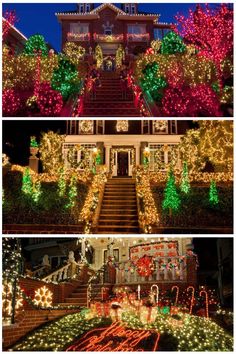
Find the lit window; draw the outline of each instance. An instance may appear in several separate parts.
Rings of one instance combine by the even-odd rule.
[[[146,33],[146,25],[142,24],[143,25],[139,24],[141,25],[128,25],[128,33],[131,34],[142,34]]]
[[[70,26],[70,32],[74,34],[84,34],[89,33],[89,24],[73,23],[71,23]]]

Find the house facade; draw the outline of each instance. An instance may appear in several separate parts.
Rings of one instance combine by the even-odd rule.
[[[55,268],[58,269],[67,263],[80,262],[81,256],[88,261],[90,269],[96,272],[111,260],[115,269],[115,275],[112,279],[112,282],[117,284],[154,282],[157,281],[164,284],[173,282],[192,283],[196,283],[196,260],[193,255],[193,251],[192,238],[188,237],[184,238],[174,238],[154,237],[155,238],[125,237],[120,238],[112,237],[82,237],[77,239],[39,238],[30,238],[24,248],[28,252],[30,252],[30,263],[33,265],[44,265],[45,258],[47,258],[47,266],[51,265],[51,273],[55,272]],[[153,270],[148,279],[140,274],[138,270],[138,261],[146,256],[153,260]]]
[[[105,3],[95,7],[95,5],[90,3],[79,3],[75,11],[56,13],[57,19],[61,23],[62,33],[62,49],[67,41],[72,41],[85,48],[87,53],[91,54],[95,50],[95,46],[99,44],[104,55],[115,55],[120,44],[125,49],[126,55],[135,54],[146,50],[150,45],[151,41],[155,38],[162,39],[165,34],[171,29],[171,24],[163,23],[159,22],[160,14],[153,14],[141,13],[138,8],[138,4],[130,3],[124,3],[119,7],[113,4]]]
[[[154,172],[157,167],[156,160],[159,160],[158,166],[162,170],[166,170],[172,158],[172,151],[179,143],[181,138],[190,127],[192,121],[164,120],[166,121],[150,120],[82,120],[78,121],[67,121],[67,133],[63,149],[65,164],[69,167],[68,154],[69,150],[79,144],[81,147],[86,148],[90,155],[90,167],[92,167],[94,151],[99,151],[100,157],[100,164],[105,165],[108,172],[114,177],[132,177],[133,169],[138,165],[143,164],[144,150],[149,151],[149,169]],[[84,169],[81,163],[86,156],[81,148],[74,152],[73,158],[76,162],[81,165],[81,169]]]

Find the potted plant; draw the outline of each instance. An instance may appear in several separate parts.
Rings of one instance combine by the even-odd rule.
[[[39,149],[37,141],[35,136],[31,136],[30,139],[30,152],[33,157],[36,157],[37,154]]]

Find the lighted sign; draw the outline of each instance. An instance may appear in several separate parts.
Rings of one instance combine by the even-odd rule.
[[[75,343],[65,351],[89,351],[91,352],[96,351],[103,352],[107,351],[114,352],[122,351],[124,352],[147,351],[157,351],[160,335],[157,331],[153,330],[137,330],[127,329],[122,326],[120,322],[114,322],[112,325],[106,328],[100,328],[92,330],[88,332],[83,336]]]
[[[137,260],[144,256],[159,257],[174,257],[178,256],[178,243],[175,241],[161,241],[163,242],[158,242],[147,244],[143,244],[130,247],[130,259],[136,264]]]

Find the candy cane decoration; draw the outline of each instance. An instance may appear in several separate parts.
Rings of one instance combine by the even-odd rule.
[[[208,299],[208,295],[207,291],[203,290],[201,290],[199,294],[201,297],[203,293],[204,295],[205,293],[205,299],[206,313],[206,317],[208,320],[209,316],[209,308],[208,310],[209,304]]]
[[[176,306],[178,302],[179,292],[179,286],[175,285],[173,286],[172,286],[171,290],[172,292],[175,288],[176,290],[175,305]]]
[[[154,293],[153,289],[155,288],[156,290],[156,305],[158,305],[159,299],[159,286],[155,284],[151,286],[151,292]]]
[[[190,314],[192,314],[192,311],[194,299],[195,290],[193,286],[189,286],[187,289],[187,293],[189,290],[192,290],[192,293],[190,305]]]

